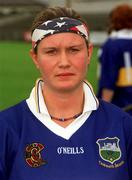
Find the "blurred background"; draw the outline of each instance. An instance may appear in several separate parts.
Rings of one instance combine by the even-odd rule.
[[[81,14],[88,23],[91,34],[91,41],[94,45],[94,50],[91,62],[87,76],[87,78],[93,86],[95,92],[96,94],[98,80],[97,79],[97,65],[98,59],[97,55],[100,45],[106,40],[107,36],[107,28],[108,24],[107,19],[110,11],[117,5],[123,3],[127,3],[132,5],[132,0],[0,0],[0,111],[19,102],[24,99],[28,98],[31,90],[36,80],[39,76],[39,72],[35,68],[29,55],[29,51],[31,47],[31,42],[30,29],[33,20],[36,14],[43,8],[50,6],[66,6],[71,7]]]

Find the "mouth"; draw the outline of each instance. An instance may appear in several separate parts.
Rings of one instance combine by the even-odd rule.
[[[67,72],[68,73],[60,73],[55,76],[59,76],[57,77],[61,76],[71,76],[75,75],[75,74]]]

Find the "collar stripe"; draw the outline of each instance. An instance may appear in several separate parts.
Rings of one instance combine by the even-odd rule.
[[[95,95],[92,87],[90,83],[85,80],[84,83],[87,84],[90,89],[94,99],[96,103],[96,108],[98,108],[99,104],[99,102]]]

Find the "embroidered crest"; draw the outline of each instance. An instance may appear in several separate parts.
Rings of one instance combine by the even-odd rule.
[[[103,139],[99,139],[95,142],[98,144],[99,148],[99,154],[100,156],[103,160],[108,162],[112,164],[116,161],[120,159],[121,157],[121,151],[119,145],[119,138],[115,137],[111,138],[107,137]]]
[[[45,148],[44,147],[42,144],[38,143],[31,143],[33,144],[29,144],[26,148],[26,160],[27,164],[31,167],[38,167],[42,165],[46,164],[46,161],[42,159],[41,155],[41,151]]]

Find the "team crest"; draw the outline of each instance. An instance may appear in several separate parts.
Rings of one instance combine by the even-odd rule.
[[[111,138],[108,137],[103,139],[99,139],[95,142],[98,144],[99,148],[99,154],[100,156],[103,160],[108,162],[112,164],[116,161],[120,159],[121,157],[121,151],[119,145],[119,139],[117,137]]]
[[[42,144],[38,143],[31,143],[33,144],[29,144],[26,148],[26,160],[27,164],[31,167],[38,167],[42,165],[46,164],[46,161],[42,159],[41,155],[41,151],[45,148],[44,147]]]

